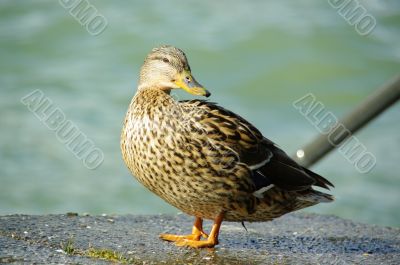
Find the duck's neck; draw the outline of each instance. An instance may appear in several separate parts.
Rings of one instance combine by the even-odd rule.
[[[171,90],[170,83],[165,83],[158,81],[154,82],[144,81],[140,80],[138,87],[138,91],[149,89],[155,89],[160,90],[168,94],[169,95]]]
[[[170,90],[163,90],[158,88],[150,87],[141,87],[137,92],[133,99],[132,103],[134,108],[140,109],[144,111],[165,111],[169,108],[178,103],[169,95]]]

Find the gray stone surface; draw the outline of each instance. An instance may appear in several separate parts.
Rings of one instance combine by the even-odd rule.
[[[247,231],[238,223],[223,223],[220,238],[220,244],[214,249],[203,249],[199,250],[175,247],[172,243],[161,241],[158,237],[159,232],[167,232],[185,234],[191,231],[192,219],[182,214],[174,216],[165,215],[143,216],[126,215],[94,216],[86,216],[70,214],[37,216],[25,215],[0,216],[0,264],[113,264],[118,263],[141,264],[340,264],[400,264],[400,229],[362,224],[334,217],[300,213],[292,213],[271,222],[261,223],[246,223]],[[205,231],[210,230],[211,222],[206,222]],[[112,253],[111,259],[105,255]],[[94,252],[96,257],[92,257]]]

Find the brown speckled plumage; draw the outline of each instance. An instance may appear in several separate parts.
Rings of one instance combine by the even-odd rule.
[[[183,51],[170,46],[163,46],[153,50],[146,59],[141,71],[138,91],[132,100],[127,112],[121,137],[121,146],[123,157],[130,171],[145,187],[185,213],[197,217],[196,222],[203,218],[215,220],[242,221],[268,221],[289,212],[333,199],[330,195],[313,190],[312,185],[327,188],[334,185],[322,177],[298,165],[271,141],[266,138],[251,124],[239,116],[213,103],[201,100],[177,101],[169,95],[170,90],[177,87],[174,82],[182,71],[191,72]],[[216,231],[215,240],[208,244],[201,244],[191,241],[199,241],[199,236],[191,235],[174,240],[167,236],[163,239],[174,241],[179,245],[198,247],[209,247],[217,244],[218,231]],[[199,230],[203,233],[200,222]]]

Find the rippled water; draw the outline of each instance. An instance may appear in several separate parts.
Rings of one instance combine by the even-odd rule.
[[[348,111],[380,85],[400,72],[400,5],[398,1],[360,1],[376,19],[377,25],[369,36],[361,36],[325,1],[192,1],[126,1],[115,3],[111,1],[90,1],[107,20],[109,25],[99,36],[92,36],[56,1],[30,1],[2,0],[0,4],[0,136],[0,213],[55,213],[71,211],[95,213],[172,213],[177,211],[148,192],[133,179],[123,163],[119,149],[119,136],[123,118],[131,97],[135,93],[138,70],[146,54],[152,47],[166,43],[176,45],[186,51],[195,77],[213,93],[211,99],[249,119],[269,138],[291,153],[317,135],[317,130],[292,106],[292,102],[311,91],[331,111],[339,117]],[[361,174],[336,151],[322,160],[313,169],[330,179],[336,186],[332,193],[337,197],[336,202],[313,207],[307,211],[335,214],[365,222],[400,226],[399,202],[400,198],[400,139],[399,106],[394,106],[356,135],[377,158],[376,168],[368,174]],[[104,163],[95,170],[88,170],[57,138],[54,132],[50,130],[20,102],[20,98],[38,88],[84,133],[104,152]],[[187,94],[177,93],[178,98],[191,98]]]

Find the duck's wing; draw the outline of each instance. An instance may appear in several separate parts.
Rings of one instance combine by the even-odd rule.
[[[315,173],[299,165],[271,141],[263,136],[260,131],[242,117],[214,103],[201,100],[193,100],[189,101],[181,101],[182,106],[193,114],[194,122],[200,125],[202,130],[206,133],[208,138],[216,145],[227,147],[233,151],[238,158],[239,162],[246,164],[252,173],[251,177],[256,189],[259,190],[268,187],[272,184],[277,186],[285,190],[301,190],[308,189],[313,185],[329,189],[329,186],[334,187],[329,181]]]
[[[302,167],[293,160],[282,150],[275,145],[269,146],[269,147],[273,154],[273,155],[270,161],[262,167],[259,168],[256,173],[261,175],[271,180],[272,183],[281,188],[287,190],[302,190],[309,189],[313,185],[328,189],[334,185],[328,181],[328,180],[306,168]]]
[[[245,163],[251,170],[259,168],[267,163],[272,158],[272,151],[267,147],[269,140],[265,139],[261,133],[254,126],[238,115],[214,103],[201,100],[193,100],[189,101],[181,101],[181,102],[190,114],[194,122],[200,131],[207,135],[207,138],[215,145],[228,147],[234,151],[242,163]]]

